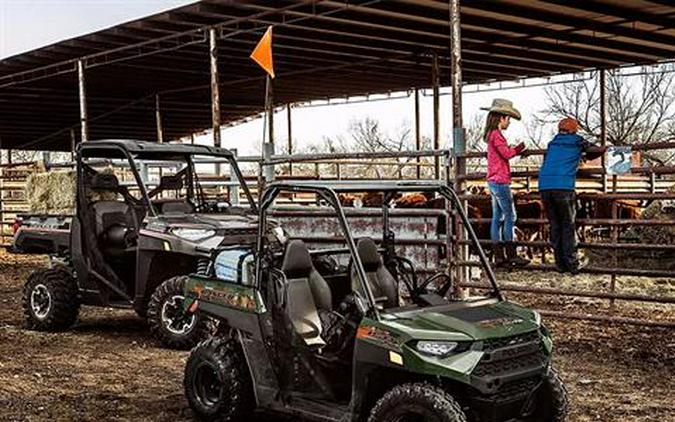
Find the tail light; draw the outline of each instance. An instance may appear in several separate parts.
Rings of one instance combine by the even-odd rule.
[[[12,225],[12,229],[14,234],[16,234],[16,233],[22,225],[23,223],[23,219],[19,218],[15,218],[14,222]]]

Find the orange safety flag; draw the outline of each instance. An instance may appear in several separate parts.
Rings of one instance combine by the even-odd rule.
[[[249,57],[252,59],[260,66],[273,78],[275,77],[272,54],[272,26],[269,26],[267,30]]]

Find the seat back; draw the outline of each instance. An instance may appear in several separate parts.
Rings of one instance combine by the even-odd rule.
[[[105,243],[109,243],[110,240],[108,234],[109,230],[118,227],[128,228],[133,226],[133,221],[130,221],[130,208],[128,204],[122,201],[110,200],[99,200],[94,202],[90,205],[94,218],[94,230],[97,238]],[[97,193],[99,197],[115,197],[119,192],[120,188],[118,179],[114,174],[108,173],[98,173],[93,176],[91,182],[91,190]],[[116,239],[119,236],[111,236]]]
[[[94,213],[95,221],[95,232],[97,237],[102,235],[108,231],[112,227],[117,225],[125,227],[129,227],[129,206],[123,202],[115,201],[98,201],[91,206]]]
[[[191,204],[186,201],[178,200],[173,201],[166,201],[161,203],[161,214],[189,214],[194,212],[194,208]]]
[[[398,285],[395,279],[384,265],[378,252],[375,242],[369,237],[361,238],[357,243],[357,251],[362,262],[366,275],[368,285],[372,292],[376,302],[383,304],[384,308],[399,307]],[[358,275],[353,267],[351,273],[351,277],[352,289],[365,297],[365,293],[362,290]]]
[[[297,240],[293,240],[288,244],[282,265],[282,270],[286,277],[286,312],[295,330],[304,340],[307,345],[325,346],[325,342],[321,339],[322,329],[321,322],[318,311],[325,308],[327,301],[329,311],[331,302],[330,290],[327,284],[312,265],[310,254],[304,242]]]

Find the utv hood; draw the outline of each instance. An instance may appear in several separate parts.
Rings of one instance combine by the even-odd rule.
[[[539,326],[539,318],[535,312],[511,302],[491,300],[486,300],[484,304],[472,305],[471,303],[422,308],[411,311],[388,313],[383,319],[383,323],[400,332],[410,339],[421,340],[448,340],[452,341],[477,340],[500,337],[508,337],[536,330]]]

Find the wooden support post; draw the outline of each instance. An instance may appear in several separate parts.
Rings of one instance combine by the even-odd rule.
[[[601,128],[600,138],[601,146],[607,146],[607,130],[608,110],[607,111],[608,98],[607,91],[606,70],[601,68],[599,81],[600,87],[600,130]],[[601,161],[603,171],[602,184],[602,189],[603,193],[607,193],[606,157],[603,154]]]
[[[465,173],[465,160],[464,155],[466,151],[465,136],[462,115],[462,85],[463,81],[462,68],[461,33],[460,0],[450,0],[449,15],[450,30],[451,76],[452,99],[453,133],[454,169],[454,187],[457,193],[461,194],[464,186],[462,177]],[[470,280],[470,267],[460,267],[458,273],[458,281],[461,283]],[[458,252],[456,259],[463,261],[468,259],[469,255],[468,245],[458,247]],[[457,245],[469,236],[465,226],[456,231]],[[466,209],[467,202],[463,200],[461,206]],[[465,293],[459,290],[460,295]]]
[[[156,94],[155,97],[155,114],[157,134],[157,140],[159,143],[163,143],[163,129],[161,112],[160,107],[160,98],[158,94]]]
[[[421,138],[420,115],[419,90],[418,88],[415,88],[414,94],[415,108],[414,106],[415,136],[415,145],[416,151],[421,151]],[[421,178],[421,158],[418,156],[416,159],[416,178],[419,179]]]
[[[84,68],[84,63],[82,60],[78,60],[77,64],[78,78],[80,116],[81,138],[81,142],[87,142],[89,139],[88,116],[87,106],[86,89],[86,84]]]
[[[209,49],[210,77],[211,99],[212,122],[213,140],[214,147],[221,147],[221,112],[220,107],[219,84],[218,59],[217,46],[217,32],[215,28],[209,28]],[[216,175],[221,176],[221,167],[220,163],[216,163]]]
[[[70,132],[71,144],[71,161],[75,161],[75,153],[77,145],[76,133],[74,128],[71,128]]]
[[[432,79],[433,101],[433,149],[436,150],[440,148],[440,84],[438,56],[437,54],[433,54],[432,59]],[[440,176],[440,164],[439,157],[434,157],[434,177],[437,181]]]
[[[293,153],[292,127],[292,118],[291,105],[290,102],[287,106],[287,124],[288,142],[287,151],[288,155],[292,155]],[[289,162],[288,166],[289,172],[289,176],[293,176],[293,163]]]

